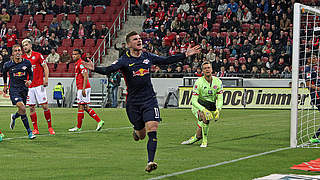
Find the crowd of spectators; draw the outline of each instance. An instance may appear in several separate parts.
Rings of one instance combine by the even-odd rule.
[[[82,39],[84,44],[86,39],[93,39],[96,41],[103,38],[109,31],[108,27],[104,23],[100,23],[98,28],[95,22],[91,19],[90,14],[87,14],[85,18],[80,19],[79,15],[85,14],[84,7],[88,7],[92,8],[92,13],[95,7],[103,7],[103,9],[110,5],[111,0],[8,0],[3,0],[0,5],[1,12],[0,17],[0,70],[2,65],[10,59],[5,54],[7,53],[10,58],[12,46],[20,41],[24,38],[28,38],[32,41],[34,50],[41,53],[49,58],[49,62],[55,63],[55,71],[59,62],[66,61],[61,57],[62,51],[57,54],[58,47],[60,47],[64,39],[71,39],[71,47],[74,39]],[[63,53],[71,54],[71,49],[63,49]],[[17,28],[18,23],[23,25],[22,29]],[[65,63],[69,64],[72,60],[65,62]],[[71,16],[75,18],[68,20]],[[15,19],[17,16],[19,19]],[[19,20],[23,21],[19,23]]]
[[[173,55],[177,53],[183,53],[189,45],[201,44],[202,52],[198,55],[191,57],[186,61],[179,64],[168,66],[156,66],[152,69],[154,77],[167,77],[200,76],[201,72],[200,66],[203,61],[209,61],[212,63],[215,75],[220,77],[273,78],[291,78],[291,65],[293,30],[293,4],[298,1],[292,0],[193,0],[137,0],[133,2],[132,10],[136,15],[141,14],[146,15],[146,19],[143,24],[143,29],[142,35],[145,50],[160,55]],[[311,0],[309,5],[318,6],[320,2]]]

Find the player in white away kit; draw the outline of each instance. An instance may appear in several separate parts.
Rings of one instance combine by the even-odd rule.
[[[48,130],[50,134],[51,135],[55,135],[55,133],[52,127],[51,118],[51,113],[49,108],[48,107],[48,101],[45,87],[48,85],[49,70],[45,60],[42,54],[34,51],[32,51],[32,47],[31,40],[29,39],[25,39],[22,41],[22,45],[25,53],[22,57],[30,61],[32,65],[33,73],[33,78],[34,76],[32,83],[29,88],[28,96],[27,101],[27,105],[29,105],[30,109],[30,117],[32,121],[33,127],[34,127],[33,134],[39,134],[39,131],[37,123],[37,116],[35,108],[36,103],[37,104],[42,105],[42,107],[44,111],[44,115],[46,120],[48,124]],[[43,79],[43,74],[45,75],[44,80]]]

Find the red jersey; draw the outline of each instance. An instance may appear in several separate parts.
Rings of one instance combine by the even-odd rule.
[[[29,88],[36,87],[44,84],[43,83],[44,70],[42,66],[44,64],[46,64],[46,62],[42,54],[34,51],[32,51],[31,56],[29,56],[26,54],[22,55],[22,58],[24,58],[30,61],[32,65],[33,75],[33,80]]]
[[[7,40],[7,47],[13,47],[13,45],[14,45],[17,38],[15,34],[10,34],[12,35],[7,34],[6,36]]]
[[[84,77],[82,73],[87,72],[88,72],[87,70],[82,63],[82,59],[80,58],[75,64],[75,69],[76,85],[78,90],[83,88]],[[87,81],[87,84],[85,88],[88,89],[86,88],[91,88],[89,81],[89,78]]]

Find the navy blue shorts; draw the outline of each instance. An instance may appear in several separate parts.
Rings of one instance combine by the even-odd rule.
[[[15,105],[18,103],[16,102],[20,102],[22,101],[25,105],[26,103],[26,102],[28,94],[28,90],[22,90],[20,91],[10,91],[10,98],[12,102],[13,105]]]
[[[153,98],[147,101],[142,104],[136,104],[128,103],[126,106],[126,111],[130,122],[134,125],[134,129],[136,130],[140,130],[144,128],[145,127],[145,123],[149,121],[156,121],[160,122],[161,120],[160,115],[160,111],[158,105],[157,99],[155,98]]]

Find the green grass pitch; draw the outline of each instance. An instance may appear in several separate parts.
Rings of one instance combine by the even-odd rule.
[[[222,114],[222,120],[210,124],[208,143],[208,148],[200,148],[198,143],[191,145],[179,145],[182,141],[188,139],[195,131],[195,121],[189,109],[161,109],[162,122],[159,127],[158,136],[158,147],[156,155],[156,161],[159,166],[157,170],[148,174],[144,170],[147,158],[146,145],[146,140],[135,142],[132,138],[132,128],[128,120],[124,109],[95,109],[97,113],[106,123],[101,132],[94,131],[97,123],[86,114],[83,124],[83,133],[70,133],[66,130],[75,126],[77,109],[51,109],[54,128],[56,132],[56,136],[48,136],[47,126],[41,109],[37,109],[39,128],[41,135],[34,140],[27,139],[25,130],[21,121],[17,120],[15,129],[13,131],[9,128],[10,114],[15,112],[17,108],[0,108],[0,127],[6,136],[5,140],[0,143],[0,179],[91,179],[147,179],[164,175],[232,160],[289,146],[290,111],[282,110],[241,110],[223,109]],[[289,169],[291,166],[320,157],[319,149],[303,149],[299,148],[285,150],[210,168],[187,173],[167,178],[168,179],[251,179],[275,173],[318,174]]]

